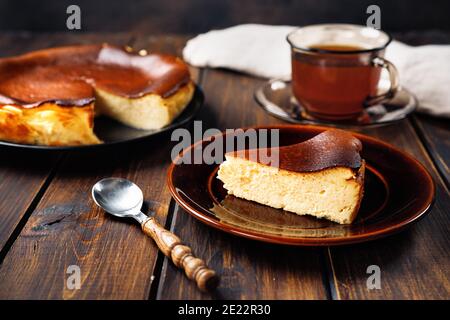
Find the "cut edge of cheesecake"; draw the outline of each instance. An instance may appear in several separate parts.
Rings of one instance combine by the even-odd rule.
[[[192,99],[195,87],[192,81],[179,88],[174,94],[165,98],[158,94],[150,93],[138,98],[128,98],[113,94],[99,88],[95,88],[96,103],[95,110],[100,115],[104,115],[131,127],[138,129],[146,130],[159,129],[164,127],[171,123],[186,107]]]
[[[341,144],[346,144],[341,148],[348,149],[343,152],[337,149],[325,151],[337,154],[337,156],[327,154],[324,158],[333,160],[333,162],[308,159],[312,162],[306,168],[300,164],[291,165],[295,162],[302,162],[302,158],[291,158],[291,156],[305,155],[316,148],[326,145],[322,140],[323,136],[311,139],[295,145],[279,148],[280,156],[283,160],[278,168],[250,160],[243,153],[233,152],[225,154],[226,161],[221,164],[217,176],[229,194],[275,208],[282,209],[301,215],[309,215],[330,220],[342,224],[351,224],[356,217],[360,207],[364,191],[365,161],[359,157],[360,141],[342,130],[329,130],[325,136],[327,142],[333,139],[333,134],[340,139]],[[289,153],[283,152],[284,148],[288,148]],[[353,159],[353,163],[349,163],[349,159]],[[314,170],[306,170],[314,166]],[[315,157],[322,157],[319,153]],[[343,166],[340,162],[348,164]],[[349,140],[344,143],[345,138]],[[291,170],[300,168],[302,170]],[[318,162],[321,166],[317,167]]]
[[[191,82],[181,87],[173,94],[165,98],[157,94],[150,93],[138,98],[128,98],[113,94],[101,89],[94,88],[95,98],[82,105],[61,104],[57,102],[46,102],[32,108],[25,108],[16,104],[0,104],[0,139],[11,142],[38,145],[59,146],[101,144],[102,142],[94,132],[94,116],[104,115],[133,128],[144,130],[159,129],[168,125],[184,110],[191,100],[195,89],[195,85]]]

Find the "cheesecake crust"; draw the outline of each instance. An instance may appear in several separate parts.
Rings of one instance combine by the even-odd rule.
[[[13,105],[25,108],[31,108],[50,102],[60,106],[83,106],[92,102],[95,98],[94,87],[118,96],[137,99],[148,94],[156,94],[164,98],[171,96],[180,88],[189,83],[190,77],[187,65],[180,59],[173,56],[154,53],[144,56],[130,53],[118,47],[106,44],[100,45],[88,45],[53,48],[36,51],[19,56],[0,59],[0,105]]]
[[[265,164],[260,156],[261,153],[269,155],[271,158],[278,157],[278,168],[295,172],[314,172],[335,167],[345,167],[357,170],[361,167],[362,163],[360,152],[362,149],[362,145],[360,141],[348,132],[337,129],[331,129],[321,133],[310,139],[301,143],[282,147],[254,149],[229,152],[226,155],[260,163]]]

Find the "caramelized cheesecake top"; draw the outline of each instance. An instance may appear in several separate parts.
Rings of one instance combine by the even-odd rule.
[[[227,153],[226,155],[266,164],[261,158],[261,152],[268,155],[272,158],[278,156],[278,168],[295,172],[313,172],[335,167],[345,167],[353,169],[359,169],[363,163],[360,154],[362,147],[361,141],[348,132],[336,129],[332,129],[323,132],[308,140],[297,144],[287,146],[270,148],[244,150]]]
[[[182,86],[190,82],[190,77],[188,67],[181,59],[168,55],[153,53],[143,56],[130,53],[119,47],[104,44],[102,45],[87,45],[53,48],[36,51],[19,56],[0,59],[0,104],[11,104],[26,107],[35,107],[47,102],[52,102],[59,105],[85,105],[93,101],[95,97],[94,87],[117,95],[132,98],[138,98],[147,94],[153,93],[166,97],[174,93]]]

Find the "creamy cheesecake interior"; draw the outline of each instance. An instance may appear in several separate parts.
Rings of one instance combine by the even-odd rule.
[[[47,103],[38,107],[29,109],[8,105],[0,106],[0,140],[6,140],[12,142],[39,145],[53,145],[57,146],[70,145],[93,144],[102,143],[93,132],[94,103],[79,107],[80,106],[62,107],[51,103]]]
[[[358,211],[363,189],[364,165],[357,171],[343,167],[330,168],[314,173],[298,173],[277,168],[238,158],[228,156],[225,162],[219,167],[218,178],[224,182],[224,188],[228,190],[229,194],[276,208],[292,212],[301,215],[310,215],[320,218],[324,218],[342,224],[348,224],[353,221]]]
[[[106,91],[99,89],[95,89],[96,97],[96,112],[114,119],[126,125],[139,129],[147,130],[154,129],[159,129],[164,127],[171,123],[185,108],[192,98],[194,90],[194,84],[191,82],[182,87],[174,94],[166,98],[156,94],[148,94],[140,98],[132,99],[112,94]]]

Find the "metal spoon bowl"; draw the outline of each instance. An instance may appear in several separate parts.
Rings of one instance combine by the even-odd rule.
[[[92,196],[96,204],[107,212],[118,217],[132,217],[142,224],[148,217],[144,215],[141,211],[144,199],[142,191],[137,185],[127,179],[119,178],[106,178],[96,183],[92,190]]]

